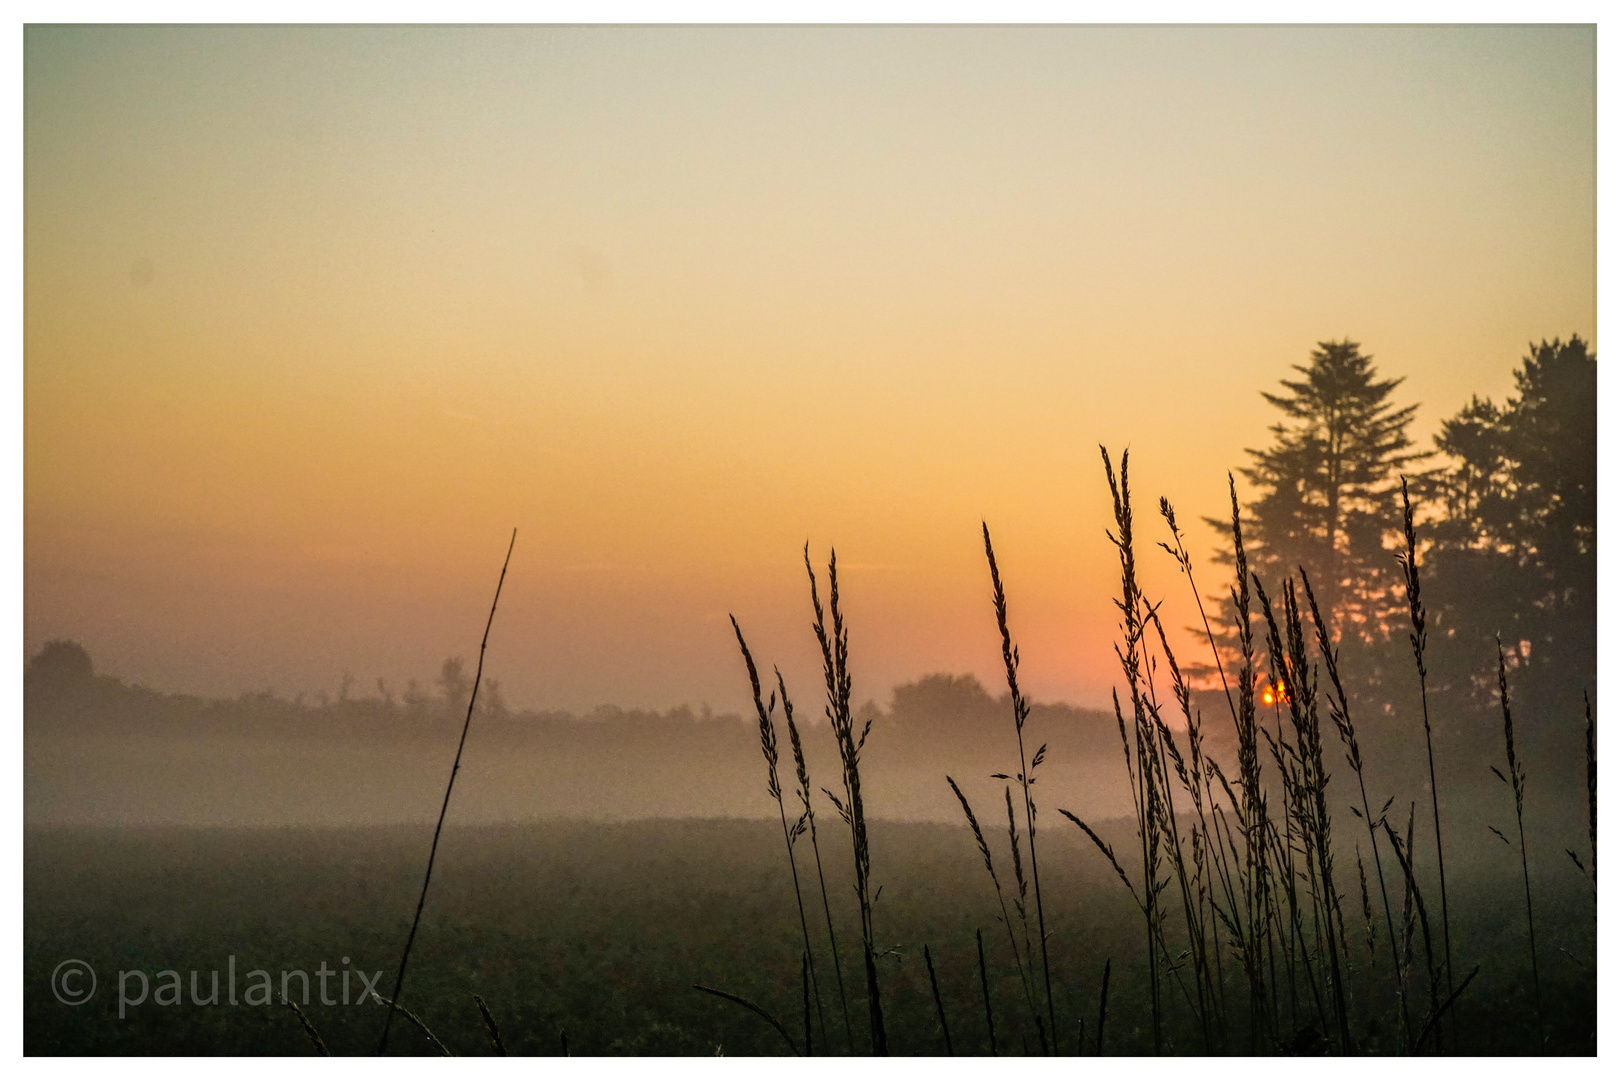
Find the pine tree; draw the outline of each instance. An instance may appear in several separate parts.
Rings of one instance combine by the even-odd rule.
[[[1399,525],[1399,473],[1427,455],[1415,452],[1406,431],[1418,406],[1394,407],[1390,398],[1403,379],[1379,380],[1371,359],[1355,341],[1320,342],[1307,365],[1293,365],[1303,378],[1280,380],[1286,393],[1261,393],[1285,418],[1269,428],[1275,440],[1269,448],[1247,450],[1254,463],[1240,472],[1257,490],[1246,514],[1245,539],[1250,566],[1269,585],[1305,567],[1319,601],[1343,638],[1371,645],[1382,640],[1403,609],[1391,551]],[[1212,526],[1228,529],[1230,524],[1209,519]]]

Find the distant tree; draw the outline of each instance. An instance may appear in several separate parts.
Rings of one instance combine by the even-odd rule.
[[[893,688],[889,716],[902,725],[909,722],[941,729],[964,723],[973,723],[996,713],[997,703],[972,674],[954,675],[946,673],[933,673]]]
[[[465,673],[465,664],[463,658],[451,657],[443,662],[437,681],[444,700],[449,710],[454,713],[460,713],[466,709],[472,688],[470,680]]]
[[[482,697],[484,714],[492,718],[499,719],[506,717],[508,713],[508,707],[500,684],[496,679],[486,678],[483,684]]]
[[[46,689],[57,689],[88,685],[93,677],[93,665],[88,652],[79,644],[70,640],[53,640],[46,643],[38,654],[30,660],[25,677],[28,686]]]
[[[1534,345],[1515,373],[1516,395],[1501,406],[1476,398],[1442,425],[1435,444],[1447,461],[1430,488],[1446,513],[1433,527],[1434,546],[1430,558],[1436,628],[1456,645],[1461,677],[1479,697],[1493,688],[1494,638],[1499,633],[1521,669],[1528,701],[1553,693],[1578,706],[1581,689],[1595,688],[1596,605],[1597,389],[1596,357],[1578,336]]]
[[[1274,440],[1268,448],[1247,450],[1254,464],[1239,471],[1257,490],[1245,513],[1245,544],[1250,565],[1276,596],[1284,578],[1305,566],[1317,596],[1343,639],[1371,644],[1382,641],[1401,607],[1391,554],[1399,527],[1399,473],[1426,455],[1414,451],[1407,430],[1417,406],[1395,407],[1390,398],[1403,379],[1378,379],[1375,367],[1356,341],[1320,342],[1307,365],[1293,365],[1303,378],[1280,380],[1286,393],[1261,393],[1285,417],[1270,428]],[[1230,521],[1211,518],[1208,523],[1226,535]]]
[[[1450,460],[1450,465],[1435,472],[1431,479],[1431,490],[1441,499],[1445,512],[1441,532],[1452,542],[1471,547],[1486,544],[1486,521],[1500,509],[1492,505],[1502,498],[1500,483],[1506,468],[1501,412],[1489,399],[1481,400],[1477,395],[1455,416],[1442,422],[1440,432],[1435,438],[1436,449]]]

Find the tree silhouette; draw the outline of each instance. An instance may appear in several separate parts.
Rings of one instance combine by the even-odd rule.
[[[82,646],[70,640],[53,640],[46,643],[38,654],[30,660],[25,676],[25,684],[28,689],[57,692],[90,686],[93,675],[93,666],[90,656]]]
[[[1581,689],[1595,681],[1597,426],[1595,357],[1581,338],[1534,344],[1515,374],[1517,394],[1503,406],[1476,398],[1442,426],[1436,442],[1448,465],[1432,479],[1432,487],[1448,514],[1434,526],[1433,577],[1437,628],[1458,645],[1460,675],[1477,698],[1494,688],[1494,636],[1500,634],[1533,697],[1561,692],[1577,710]]]
[[[466,674],[464,660],[459,657],[450,657],[443,662],[437,681],[447,707],[453,713],[458,713],[464,710],[473,688],[471,681]]]
[[[1275,440],[1268,448],[1247,450],[1254,464],[1239,470],[1258,490],[1246,513],[1245,542],[1250,566],[1269,585],[1305,566],[1319,600],[1344,639],[1370,644],[1383,640],[1386,627],[1401,611],[1394,565],[1386,541],[1399,530],[1398,488],[1400,471],[1427,455],[1414,451],[1407,430],[1417,406],[1394,407],[1390,398],[1403,379],[1379,380],[1371,360],[1354,341],[1320,342],[1307,365],[1293,365],[1303,378],[1280,380],[1286,393],[1261,393],[1286,418],[1269,428]],[[1231,522],[1206,518],[1212,526],[1226,533]]]

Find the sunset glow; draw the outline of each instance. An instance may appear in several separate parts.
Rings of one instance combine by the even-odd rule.
[[[25,648],[76,639],[105,671],[171,691],[337,693],[344,674],[397,687],[475,649],[509,530],[519,531],[489,664],[512,701],[541,707],[746,705],[728,614],[807,696],[819,678],[800,550],[839,551],[858,699],[935,670],[1002,678],[979,523],[993,529],[1030,695],[1101,705],[1115,683],[1115,562],[1098,444],[1131,451],[1146,586],[1171,628],[1197,621],[1151,508],[1162,493],[1175,504],[1205,592],[1226,589],[1204,517],[1226,514],[1226,478],[1276,418],[1260,397],[1325,338],[1354,336],[1417,412],[1420,440],[1476,393],[1506,397],[1527,340],[1595,331],[1594,31],[1546,28],[29,28],[25,34]]]

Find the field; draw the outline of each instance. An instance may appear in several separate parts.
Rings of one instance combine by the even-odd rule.
[[[790,1052],[782,1037],[755,1014],[690,987],[699,983],[745,997],[774,1014],[801,1045],[804,1033],[798,920],[778,825],[764,819],[539,823],[447,829],[402,1002],[457,1056],[492,1053],[472,997],[484,997],[512,1054],[582,1055],[775,1055]],[[232,955],[241,999],[249,971],[331,970],[383,970],[386,995],[414,903],[431,827],[261,829],[33,829],[25,835],[24,1050],[26,1054],[311,1054],[296,1017],[282,1005],[225,1004]],[[938,1056],[946,1051],[921,950],[932,952],[955,1053],[989,1054],[974,930],[982,928],[999,1053],[1038,1052],[978,850],[966,827],[873,821],[871,847],[883,1005],[893,1054]],[[1053,813],[1040,830],[1060,1051],[1095,1050],[1103,965],[1112,962],[1104,1053],[1151,1053],[1141,915],[1090,843]],[[1465,1054],[1535,1053],[1536,1028],[1524,952],[1516,860],[1498,845],[1460,845],[1449,866],[1458,970],[1482,969],[1457,1006],[1458,1049]],[[1588,1054],[1595,1051],[1594,919],[1590,883],[1547,858],[1535,884],[1548,1054]],[[320,1004],[320,983],[313,978],[306,1014],[334,1054],[371,1054],[381,1029],[381,1007]],[[855,962],[859,940],[847,855],[824,840],[833,910],[839,916],[856,1051],[865,1052],[864,1006]],[[131,1005],[118,1017],[118,971],[165,969],[188,979],[182,1005]],[[99,975],[96,995],[82,1007],[63,1006],[50,991],[53,968],[69,957],[86,961]],[[1168,1052],[1203,1052],[1193,1012],[1172,998],[1166,1010]],[[1391,1052],[1389,1019],[1359,1013],[1352,1018],[1368,1052]],[[846,1049],[825,955],[817,956],[832,1052]],[[391,1053],[435,1054],[438,1050],[408,1024],[395,1024]],[[1389,976],[1381,954],[1378,968],[1348,973],[1358,1005],[1388,996],[1359,992],[1366,980]],[[193,1006],[189,978],[195,969],[204,1001],[219,970],[221,1005]],[[1122,851],[1135,823],[1122,819],[1099,830]]]

